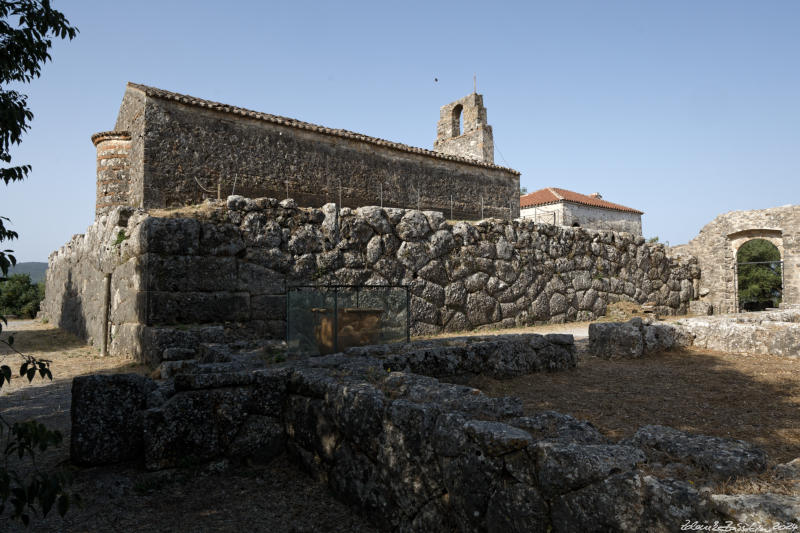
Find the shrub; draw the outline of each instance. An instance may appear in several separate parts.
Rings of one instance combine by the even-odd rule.
[[[34,318],[39,310],[40,304],[44,297],[44,283],[33,284],[29,274],[16,274],[11,276],[5,281],[0,282],[0,315],[7,316],[9,315],[30,318]]]

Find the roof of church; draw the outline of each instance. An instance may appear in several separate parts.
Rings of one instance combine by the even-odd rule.
[[[585,195],[576,192],[558,188],[548,187],[525,195],[520,197],[520,208],[526,208],[557,203],[565,201],[583,205],[638,214],[644,214],[643,212],[635,209],[603,200],[599,195]]]

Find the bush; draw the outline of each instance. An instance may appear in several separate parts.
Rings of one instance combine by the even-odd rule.
[[[772,307],[777,307],[780,303],[782,298],[783,282],[781,255],[777,247],[769,241],[762,239],[752,239],[741,246],[737,253],[738,294],[740,310],[757,311]]]
[[[33,284],[29,274],[16,274],[9,277],[6,281],[0,282],[0,315],[6,316],[10,315],[28,318],[34,318],[40,309],[40,304],[44,297],[44,283]]]

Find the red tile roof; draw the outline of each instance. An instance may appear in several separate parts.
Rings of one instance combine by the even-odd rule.
[[[552,204],[564,201],[595,207],[639,214],[644,214],[643,212],[626,206],[609,202],[595,196],[586,195],[563,189],[549,187],[525,195],[520,197],[520,208],[527,208],[536,206]]]
[[[454,161],[482,167],[502,170],[518,176],[520,172],[513,169],[493,164],[416,147],[410,146],[341,129],[335,129],[309,123],[290,118],[259,112],[168,91],[145,85],[128,82],[127,86],[144,92],[148,97],[159,98],[197,107],[205,108],[230,114],[248,117],[276,124],[364,142],[405,152],[420,154],[425,156]]]

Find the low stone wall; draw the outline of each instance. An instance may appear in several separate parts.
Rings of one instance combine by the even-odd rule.
[[[736,354],[760,354],[795,357],[800,356],[800,309],[779,311],[747,313],[732,315],[686,318],[680,319],[673,323],[661,323],[646,319],[635,318],[627,322],[595,323],[589,326],[589,355],[608,359],[619,358],[635,358],[646,354],[670,349],[674,347],[692,347]]]
[[[699,348],[739,354],[764,354],[795,357],[800,356],[800,310],[785,310],[787,311],[746,313],[733,315],[683,319],[677,321],[674,326],[686,340],[686,344]]]
[[[103,314],[94,301],[99,295],[97,277],[112,272],[112,352],[158,362],[167,346],[195,347],[202,342],[220,342],[236,338],[279,338],[285,335],[285,292],[287,284],[330,283],[359,285],[408,284],[413,335],[591,319],[604,315],[607,304],[620,300],[650,303],[661,314],[685,313],[694,295],[699,272],[694,259],[678,260],[667,257],[663,245],[652,245],[631,234],[557,227],[525,221],[484,220],[477,223],[448,223],[440,212],[371,207],[337,210],[332,203],[320,209],[298,209],[292,200],[252,199],[231,196],[226,204],[210,203],[170,216],[156,216],[122,207],[98,219],[85,236],[78,236],[51,256],[43,311],[52,322],[87,339],[97,339]]]
[[[156,382],[137,375],[76,377],[73,387],[72,460],[82,464],[99,464],[139,458],[148,469],[168,468],[221,457],[266,461],[285,451],[342,499],[383,529],[394,531],[581,531],[602,528],[615,531],[675,531],[688,520],[709,522],[731,518],[714,505],[714,500],[686,482],[649,475],[640,470],[644,463],[678,459],[724,478],[764,471],[765,453],[742,441],[692,435],[659,426],[642,427],[631,439],[615,444],[589,424],[552,411],[525,416],[518,398],[489,398],[476,389],[445,383],[427,375],[392,370],[404,350],[391,354],[382,348],[321,357],[258,369],[242,370],[245,361],[253,361],[253,351],[216,347],[202,347],[204,361],[166,381]],[[519,360],[539,360],[546,345],[565,362],[575,350],[564,338],[529,336],[509,339]],[[474,345],[473,353],[486,348],[486,339],[458,341]],[[440,366],[431,360],[430,365],[418,364],[419,371],[441,372]],[[430,351],[437,347],[430,343],[408,347]]]

